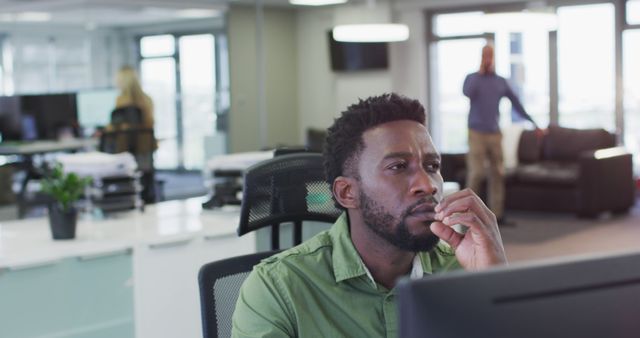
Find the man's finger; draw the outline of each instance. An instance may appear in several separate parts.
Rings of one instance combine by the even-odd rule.
[[[440,222],[434,222],[430,224],[430,229],[432,232],[434,234],[442,240],[449,244],[454,250],[459,246],[464,236],[456,232],[450,227]]]
[[[436,219],[440,220],[458,213],[468,213],[470,212],[476,214],[484,224],[489,224],[493,222],[493,217],[491,212],[479,199],[476,195],[467,195],[448,202],[448,204],[436,211]]]
[[[446,197],[436,205],[435,210],[436,212],[440,212],[442,210],[446,208],[452,203],[462,198],[470,196],[474,194],[472,190],[467,188],[460,191],[455,192],[450,195]]]

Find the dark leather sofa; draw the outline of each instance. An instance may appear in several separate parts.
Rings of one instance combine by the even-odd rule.
[[[520,137],[517,154],[518,165],[506,172],[506,191],[505,206],[507,210],[522,210],[560,212],[571,212],[583,217],[593,217],[602,212],[626,213],[634,203],[635,195],[632,170],[632,156],[623,147],[616,147],[616,136],[603,129],[574,129],[551,126],[542,138],[538,138],[533,131],[523,131]],[[465,154],[442,154],[442,174],[445,181],[455,181],[465,187],[466,169]],[[484,192],[479,193],[484,197]]]

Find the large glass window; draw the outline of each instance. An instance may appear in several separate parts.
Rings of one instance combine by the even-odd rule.
[[[640,24],[640,0],[628,0],[626,3],[626,17],[627,23],[632,24]]]
[[[61,36],[57,37],[16,35],[7,38],[2,41],[2,63],[7,71],[2,78],[4,94],[10,95],[15,93],[20,94],[74,91],[90,87],[92,78],[90,44],[86,37],[76,36]]]
[[[482,23],[483,12],[464,12],[466,13],[441,14],[434,17],[434,33],[440,37],[455,36],[461,36],[482,34],[486,31],[483,25],[478,23]]]
[[[625,126],[624,145],[634,154],[635,172],[636,175],[640,175],[640,81],[638,80],[640,73],[640,30],[628,30],[623,33],[624,56],[623,54],[624,70],[623,78],[624,80],[624,116]]]
[[[549,32],[548,16],[519,13],[507,13],[500,15],[471,12],[465,13],[436,15],[434,19],[435,30],[441,38],[432,48],[432,94],[433,128],[431,128],[436,144],[445,152],[464,152],[468,149],[467,140],[467,121],[469,109],[469,100],[462,94],[462,85],[467,74],[477,71],[479,66],[482,46],[486,43],[486,39],[480,36],[491,37],[495,43],[495,52],[496,72],[507,80],[520,98],[526,110],[541,127],[547,125],[549,120]],[[501,119],[500,123],[503,128],[522,119],[517,114],[511,113],[511,103],[505,99],[500,103]],[[476,33],[475,37],[463,38],[458,34]],[[439,34],[456,36],[452,40]]]
[[[216,122],[217,116],[215,107],[216,87],[216,41],[213,34],[196,34],[194,35],[167,35],[147,36],[140,39],[141,67],[142,78],[145,88],[154,101],[155,109],[155,132],[160,144],[156,156],[156,167],[163,169],[202,169],[207,159],[212,153],[210,145],[216,132]]]
[[[175,38],[171,35],[156,35],[154,36],[148,36],[141,38],[140,43],[140,53],[143,58],[169,56],[174,55],[175,51]]]
[[[179,160],[177,156],[178,152],[177,126],[176,111],[176,82],[175,61],[173,57],[157,58],[143,59],[141,62],[141,79],[143,88],[153,100],[154,107],[155,135],[158,140],[158,148],[155,154],[155,167],[161,169],[173,169],[178,166]]]
[[[216,85],[215,62],[215,40],[213,35],[209,34],[184,36],[179,39],[180,60],[181,100],[183,117],[182,122],[182,127],[184,131],[184,167],[188,169],[201,169],[206,159],[207,142],[216,130],[216,115],[214,104],[214,98]]]
[[[434,53],[435,73],[433,79],[433,91],[434,105],[432,105],[434,112],[432,119],[434,125],[431,129],[437,146],[444,152],[467,152],[467,119],[469,108],[468,100],[462,93],[462,86],[466,75],[477,70],[479,65],[480,50],[487,40],[481,38],[445,40],[436,43]]]
[[[583,128],[603,127],[611,131],[615,131],[615,119],[614,115],[615,105],[614,18],[614,8],[611,3],[593,5],[560,7],[558,11],[559,20],[558,35],[558,70],[559,92],[559,124],[566,127]]]

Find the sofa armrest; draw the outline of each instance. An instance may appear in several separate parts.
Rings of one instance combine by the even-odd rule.
[[[578,184],[579,213],[588,217],[607,210],[617,212],[627,211],[634,203],[634,189],[632,167],[632,155],[622,147],[611,147],[581,153],[578,160],[580,166]]]
[[[616,157],[621,156],[625,156],[631,154],[623,147],[609,147],[611,148],[606,148],[594,150],[585,151],[580,153],[580,159],[594,159],[598,160]]]

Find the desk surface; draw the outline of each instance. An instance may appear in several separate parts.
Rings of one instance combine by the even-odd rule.
[[[127,212],[110,219],[95,220],[79,218],[76,239],[59,241],[52,240],[47,217],[5,222],[0,222],[0,268],[17,269],[46,264],[69,257],[93,257],[133,248],[137,245],[158,246],[169,246],[173,243],[180,243],[200,237],[207,239],[216,237],[237,236],[236,231],[239,220],[239,209],[236,205],[215,210],[201,210],[202,197],[180,201],[170,201],[147,206],[143,213],[136,211]]]
[[[94,149],[98,144],[98,140],[93,138],[88,139],[68,139],[57,141],[51,140],[16,142],[4,142],[0,143],[0,155],[30,155],[54,152],[63,151],[67,151],[83,149]]]

